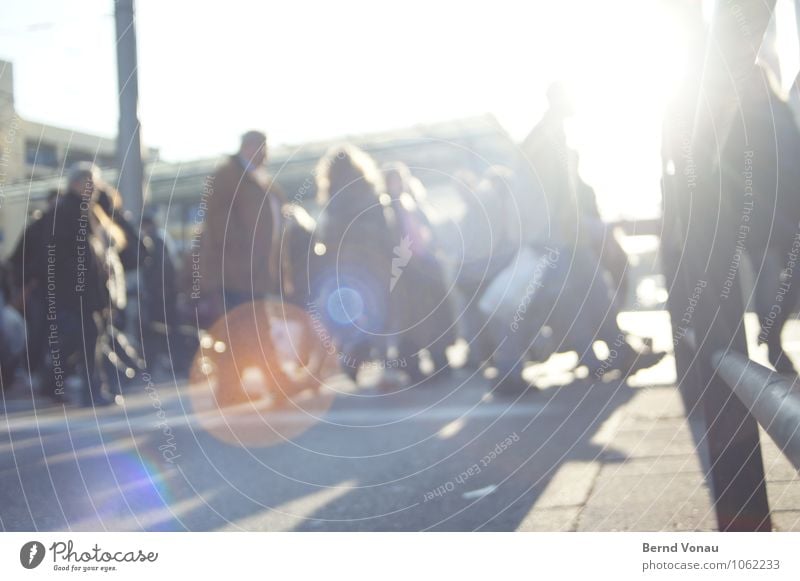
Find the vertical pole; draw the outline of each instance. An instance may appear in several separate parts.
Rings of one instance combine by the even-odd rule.
[[[117,160],[119,168],[118,187],[123,197],[126,209],[131,211],[136,218],[140,217],[143,207],[143,178],[142,151],[138,113],[138,79],[137,50],[134,9],[134,0],[115,0],[115,11],[119,104],[119,122],[117,142]]]
[[[706,45],[707,54],[690,55],[704,65],[687,85],[683,103],[669,121],[675,134],[672,143],[676,174],[681,177],[674,192],[684,251],[678,275],[684,282],[677,287],[688,291],[698,288],[690,324],[695,336],[694,378],[705,424],[704,438],[709,453],[710,481],[719,528],[723,531],[769,531],[771,526],[757,422],[718,374],[711,361],[715,350],[747,352],[743,321],[744,307],[739,286],[739,266],[744,257],[749,209],[740,192],[739,180],[744,164],[744,136],[735,123],[739,104],[738,91],[755,68],[755,58],[774,3],[751,0],[724,1],[717,3],[711,39]]]
[[[672,325],[677,384],[688,418],[692,420],[701,420],[702,408],[697,370],[695,364],[696,357],[692,322],[695,305],[693,297],[698,281],[691,281],[686,272],[686,262],[692,256],[685,242],[685,227],[691,215],[691,206],[685,202],[680,192],[692,186],[695,179],[695,167],[690,155],[691,131],[690,119],[694,111],[697,86],[702,75],[702,57],[707,38],[704,27],[701,3],[689,0],[680,3],[665,0],[676,16],[688,40],[688,57],[684,67],[684,78],[665,114],[662,130],[662,209],[663,217],[660,256],[668,289],[667,307]]]
[[[698,381],[694,365],[695,359],[694,347],[690,342],[693,338],[690,314],[693,307],[690,302],[694,289],[688,287],[688,281],[681,263],[685,259],[682,226],[685,222],[680,215],[679,192],[682,177],[674,174],[675,167],[671,165],[665,171],[662,179],[663,217],[660,250],[660,258],[668,291],[668,297],[666,307],[671,320],[673,352],[675,359],[677,390],[679,390],[688,420],[698,419],[702,414],[702,406],[699,399]]]

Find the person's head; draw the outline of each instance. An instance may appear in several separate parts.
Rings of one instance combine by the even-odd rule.
[[[403,193],[410,192],[411,173],[407,165],[401,162],[391,162],[383,165],[382,170],[386,186],[386,190],[392,199],[398,199]]]
[[[563,81],[555,81],[547,88],[547,97],[550,110],[560,117],[565,118],[572,116],[575,112],[574,105],[568,86]]]
[[[319,162],[316,170],[317,182],[317,200],[320,205],[327,204],[336,198],[344,199],[345,203],[349,203],[354,207],[375,203],[375,197],[383,192],[383,181],[382,176],[371,156],[359,148],[349,144],[332,147]]]
[[[260,131],[253,130],[246,132],[242,137],[238,155],[254,166],[260,166],[265,164],[267,159],[267,139],[266,134]]]
[[[71,166],[68,176],[68,183],[67,192],[92,198],[96,188],[101,182],[101,173],[99,168],[91,162],[79,162]]]

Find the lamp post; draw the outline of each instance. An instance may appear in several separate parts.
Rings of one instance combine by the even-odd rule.
[[[119,121],[117,140],[118,187],[123,197],[126,209],[130,210],[137,219],[141,216],[143,205],[143,176],[142,151],[138,113],[138,71],[136,34],[134,12],[134,0],[115,0],[115,14],[118,79]]]

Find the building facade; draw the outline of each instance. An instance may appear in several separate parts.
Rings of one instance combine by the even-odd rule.
[[[90,160],[102,168],[113,170],[116,166],[116,139],[95,135],[24,119],[16,112],[14,98],[13,64],[0,59],[0,247],[2,256],[8,253],[9,238],[12,245],[26,221],[28,215],[16,196],[9,197],[9,190],[19,191],[19,185],[31,185],[32,191],[40,189],[42,183],[57,182],[73,163]],[[158,149],[147,148],[143,153],[145,163],[154,163],[158,158]]]

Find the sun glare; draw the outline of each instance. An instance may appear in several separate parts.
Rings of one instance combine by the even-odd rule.
[[[581,154],[581,174],[596,190],[601,210],[608,218],[654,216],[659,212],[660,140],[662,114],[670,93],[680,78],[685,48],[683,33],[660,2],[618,2],[613,12],[595,6],[596,13],[575,20],[572,37],[575,41],[564,45],[563,65],[564,77],[571,86],[575,95],[576,115],[569,129],[571,143]]]

